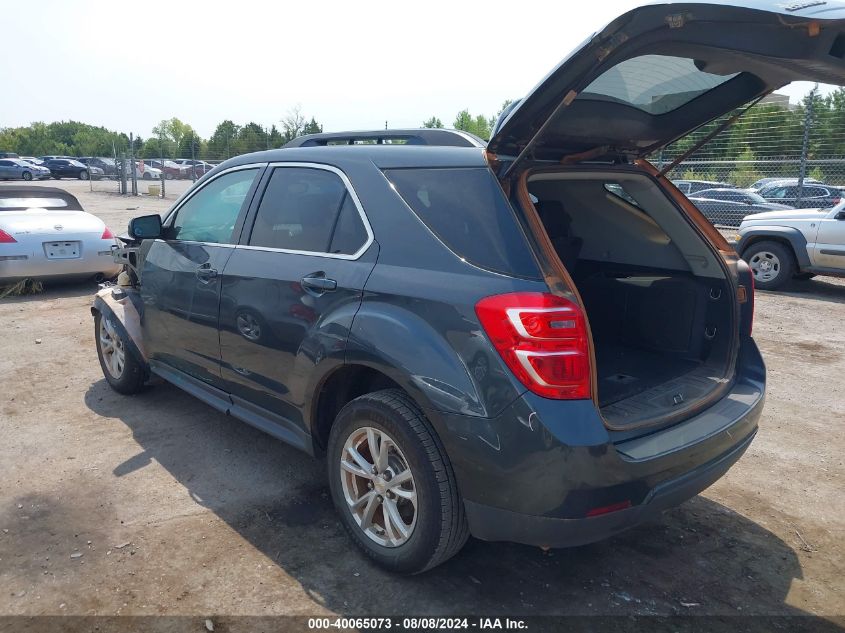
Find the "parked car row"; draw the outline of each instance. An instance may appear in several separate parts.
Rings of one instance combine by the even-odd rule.
[[[704,214],[712,223],[728,226],[739,226],[745,217],[757,213],[798,208],[829,209],[839,204],[843,196],[841,187],[830,185],[811,178],[805,178],[800,188],[798,178],[762,178],[744,190],[728,183],[699,180],[677,180],[673,182]]]
[[[2,158],[0,162],[0,179],[8,180],[12,179],[29,181],[33,180],[53,178],[58,179],[69,177],[85,180],[90,178],[96,180],[104,177],[104,171],[97,167],[89,166],[74,159],[64,158],[35,159],[31,160],[22,158]]]
[[[75,157],[63,155],[47,155],[38,157],[20,156],[12,152],[0,152],[0,180],[34,180],[52,178],[58,179],[68,177],[83,179],[119,178],[121,171],[121,160],[108,157]],[[165,179],[197,179],[213,169],[214,165],[203,160],[189,159],[136,159],[135,164],[135,178],[146,180],[160,179],[163,171]],[[131,176],[131,170],[127,168],[127,174]]]

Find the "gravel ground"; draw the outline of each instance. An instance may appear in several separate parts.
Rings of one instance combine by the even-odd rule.
[[[98,367],[89,308],[94,284],[49,287],[43,295],[0,301],[2,397],[0,401],[0,614],[131,615],[418,614],[812,614],[845,615],[843,584],[845,409],[845,282],[818,277],[777,294],[758,292],[754,333],[769,366],[768,398],[757,440],[727,476],[696,498],[651,523],[599,544],[546,553],[524,546],[470,541],[463,552],[443,566],[419,577],[394,577],[376,569],[354,551],[332,511],[322,464],[162,383],[133,398],[110,391]],[[88,184],[64,181],[58,184],[78,194],[88,210],[104,218],[113,229],[123,230],[130,216],[163,211],[171,202],[88,192]]]

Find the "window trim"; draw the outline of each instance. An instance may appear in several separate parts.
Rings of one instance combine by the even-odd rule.
[[[252,194],[249,201],[245,199],[239,212],[232,238],[234,243],[223,243],[188,240],[156,238],[155,241],[168,242],[175,242],[216,246],[224,248],[235,248],[242,232],[244,220],[248,215],[253,199],[262,179],[267,163],[249,163],[228,168],[216,174],[198,186],[188,190],[181,199],[177,200],[162,220],[162,228],[171,228],[175,218],[181,208],[200,191],[219,178],[234,171],[250,169],[257,169],[258,172],[251,186]]]
[[[343,171],[333,165],[311,162],[272,162],[266,164],[268,177],[261,191],[261,199],[266,191],[274,169],[287,167],[298,168],[317,169],[332,172],[340,178],[353,202],[364,226],[367,236],[365,243],[353,254],[339,254],[320,251],[308,251],[249,245],[239,243],[235,245],[236,249],[261,251],[321,257],[345,260],[357,260],[368,250],[374,241],[374,236],[371,226],[358,196],[350,180]],[[239,242],[244,241],[250,236],[256,220],[259,204],[256,203],[254,212],[248,215],[247,219],[251,221],[248,232],[243,230]]]

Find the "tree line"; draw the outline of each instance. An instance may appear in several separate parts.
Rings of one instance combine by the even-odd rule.
[[[297,106],[278,122],[267,127],[251,121],[242,126],[228,119],[218,124],[210,138],[202,138],[191,125],[175,117],[159,122],[148,137],[137,136],[130,140],[129,135],[78,121],[65,121],[49,123],[35,122],[28,126],[0,128],[0,151],[10,151],[22,156],[62,155],[77,156],[110,156],[119,155],[132,150],[138,158],[189,158],[219,160],[240,154],[280,147],[297,136],[322,132],[324,127],[312,116],[308,120]]]
[[[825,97],[813,89],[797,107],[788,108],[776,103],[762,103],[752,107],[735,122],[689,156],[693,161],[736,161],[735,165],[727,166],[687,165],[679,170],[683,177],[713,180],[726,180],[743,187],[765,176],[797,176],[797,163],[802,157],[805,133],[807,137],[806,160],[840,159],[845,157],[845,88],[839,88]],[[702,127],[672,144],[651,159],[667,162],[683,155],[717,129],[730,114]],[[841,182],[843,176],[843,166],[831,164],[811,167],[808,176],[827,181],[834,178]],[[785,161],[761,166],[760,161]]]

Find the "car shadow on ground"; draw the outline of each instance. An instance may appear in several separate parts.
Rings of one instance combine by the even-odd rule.
[[[389,614],[543,615],[548,614],[646,614],[795,615],[803,613],[785,603],[792,581],[803,576],[795,550],[760,525],[725,506],[699,496],[655,521],[601,543],[545,553],[538,548],[470,539],[463,551],[445,564],[425,574],[405,578],[381,571],[358,553],[338,522],[329,496],[324,461],[314,459],[212,409],[168,384],[158,385],[132,398],[118,395],[101,379],[85,393],[85,403],[96,414],[126,424],[142,451],[121,464],[112,464],[112,476],[119,477],[156,462],[188,490],[195,502],[212,511],[301,585],[314,602],[342,615]]]
[[[86,280],[66,282],[43,282],[43,291],[34,294],[14,295],[0,298],[0,304],[18,304],[66,298],[73,298],[87,296],[92,298],[99,289],[98,284],[92,277]]]
[[[837,283],[828,277],[816,277],[812,279],[803,281],[797,280],[792,280],[780,290],[773,292],[759,291],[771,296],[783,295],[798,298],[837,303],[845,303],[845,285],[841,281]]]

